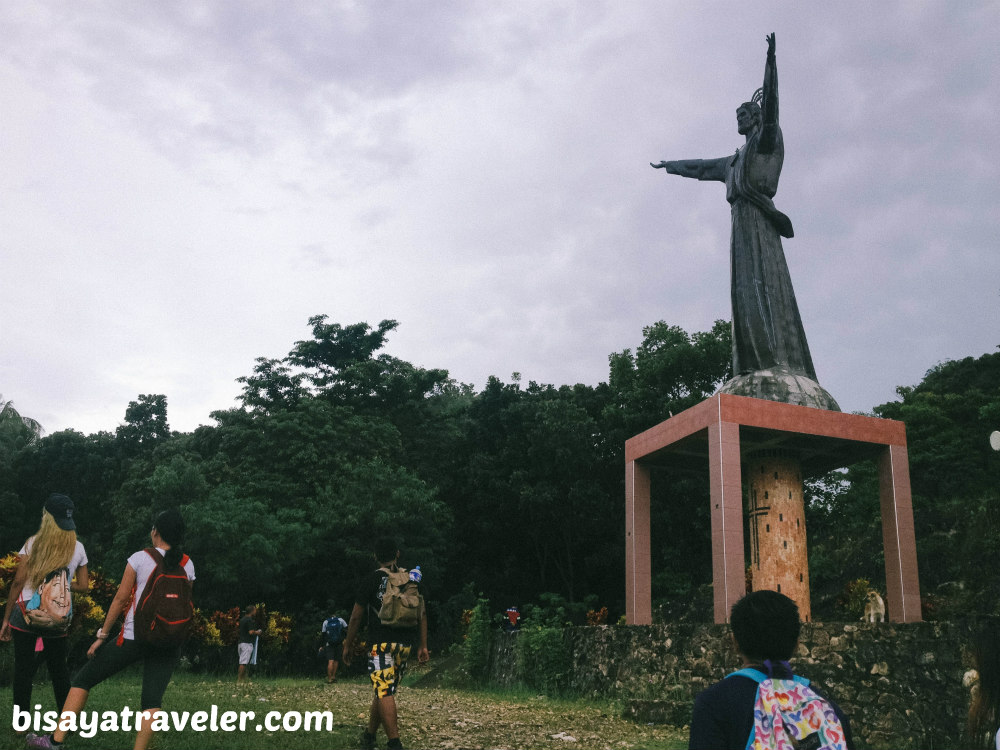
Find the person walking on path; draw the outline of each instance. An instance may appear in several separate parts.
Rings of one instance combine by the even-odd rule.
[[[373,685],[374,695],[370,706],[368,727],[362,732],[361,743],[363,748],[374,748],[378,729],[382,726],[388,739],[387,749],[401,748],[395,696],[413,646],[417,645],[418,661],[423,665],[429,658],[427,643],[428,624],[423,599],[419,594],[419,570],[407,571],[398,566],[400,552],[393,539],[383,538],[375,543],[374,555],[378,568],[363,578],[357,590],[343,650],[343,663],[350,666],[354,646],[363,621],[367,621],[368,671]],[[412,587],[399,581],[413,582]]]
[[[32,625],[38,618],[29,611],[41,609],[41,597],[35,595],[43,585],[53,585],[47,580],[54,571],[66,571],[66,582],[70,582],[70,591],[84,593],[89,589],[88,559],[83,544],[77,540],[75,522],[73,518],[74,504],[68,496],[52,493],[45,503],[38,531],[24,543],[18,554],[18,563],[8,596],[0,633],[0,641],[14,641],[13,706],[23,711],[31,711],[32,682],[37,668],[42,661],[46,662],[55,697],[56,709],[61,709],[71,688],[67,662],[68,620],[63,630]],[[66,599],[71,595],[68,591],[63,593]]]
[[[156,518],[150,533],[152,548],[140,549],[129,557],[117,591],[110,605],[104,621],[87,653],[89,660],[73,678],[68,697],[62,708],[61,727],[69,713],[76,716],[85,708],[90,692],[95,686],[134,663],[142,662],[141,713],[146,714],[137,728],[134,750],[145,750],[152,738],[154,722],[162,709],[162,700],[180,656],[180,644],[161,646],[136,638],[136,611],[138,602],[147,592],[146,582],[157,575],[182,571],[188,582],[188,594],[195,575],[193,562],[181,550],[185,527],[184,520],[176,509],[161,512]],[[69,732],[60,727],[53,734],[27,735],[27,747],[49,750],[60,746]],[[117,638],[108,643],[111,630],[124,612],[124,622]]]
[[[321,629],[324,639],[323,653],[327,661],[327,684],[336,683],[336,675],[343,652],[343,645],[347,629],[347,623],[335,613],[324,621]]]
[[[238,667],[237,686],[247,681],[247,668],[253,660],[256,639],[263,632],[261,628],[257,627],[256,619],[257,609],[256,605],[250,605],[246,608],[244,616],[239,620]]]

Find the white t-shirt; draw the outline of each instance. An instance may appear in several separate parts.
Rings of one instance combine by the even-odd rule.
[[[136,573],[136,597],[141,595],[150,576],[156,568],[156,562],[144,549],[136,552],[128,558],[128,563]],[[123,638],[130,640],[134,640],[134,624],[135,602],[133,602],[126,615],[123,627]],[[195,572],[193,563],[189,558],[183,567],[190,582],[195,580]],[[161,555],[166,555],[166,550],[162,548],[157,548]]]
[[[995,737],[995,742],[996,750],[1000,750],[1000,730],[999,728]]]
[[[84,547],[80,541],[77,540],[74,552],[68,565],[69,573],[69,579],[72,581],[77,569],[88,564],[88,559]],[[34,594],[36,590],[26,580],[19,597],[19,602],[28,602]],[[30,553],[35,537],[31,536],[25,543],[17,554],[30,557]]]

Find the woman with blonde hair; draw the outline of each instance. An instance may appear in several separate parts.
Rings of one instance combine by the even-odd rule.
[[[141,637],[137,608],[146,591],[146,583],[159,574],[168,573],[177,578],[176,571],[182,571],[187,580],[188,595],[195,577],[193,562],[181,550],[185,529],[184,520],[177,509],[169,509],[156,516],[150,534],[151,547],[139,550],[129,557],[116,594],[109,607],[104,621],[87,653],[89,660],[74,676],[67,700],[62,707],[62,716],[77,715],[84,710],[91,690],[97,685],[132,664],[142,661],[141,718],[137,717],[138,729],[133,750],[145,750],[151,740],[166,689],[180,658],[180,644],[175,642],[160,646]],[[26,743],[29,748],[50,749],[60,747],[68,734],[67,728],[61,724],[52,734],[27,734]],[[124,620],[119,637],[109,640],[112,628],[123,614]]]
[[[36,592],[52,572],[66,570],[66,580],[71,582],[70,591],[85,592],[89,589],[88,559],[83,545],[77,539],[73,517],[74,505],[69,496],[52,493],[45,503],[38,531],[20,548],[18,564],[8,597],[0,633],[0,640],[14,642],[13,706],[25,711],[31,711],[32,680],[41,660],[46,662],[55,697],[57,710],[61,710],[69,691],[70,681],[66,660],[67,650],[66,631],[38,626],[30,613]],[[42,658],[35,658],[40,651]]]

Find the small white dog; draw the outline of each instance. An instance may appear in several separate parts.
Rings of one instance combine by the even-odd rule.
[[[884,601],[877,591],[873,590],[869,590],[867,596],[867,601],[865,605],[862,621],[872,623],[879,622],[885,622],[885,614],[886,610]]]

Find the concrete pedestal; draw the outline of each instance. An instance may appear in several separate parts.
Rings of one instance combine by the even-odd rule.
[[[901,422],[719,393],[698,405],[626,441],[626,619],[631,625],[652,623],[650,551],[650,467],[657,464],[701,464],[709,471],[715,622],[726,623],[731,607],[746,591],[741,462],[756,452],[771,450],[793,452],[800,458],[802,479],[871,458],[879,459],[881,509],[885,558],[888,616],[894,622],[916,622],[921,620],[919,589],[905,431]]]

